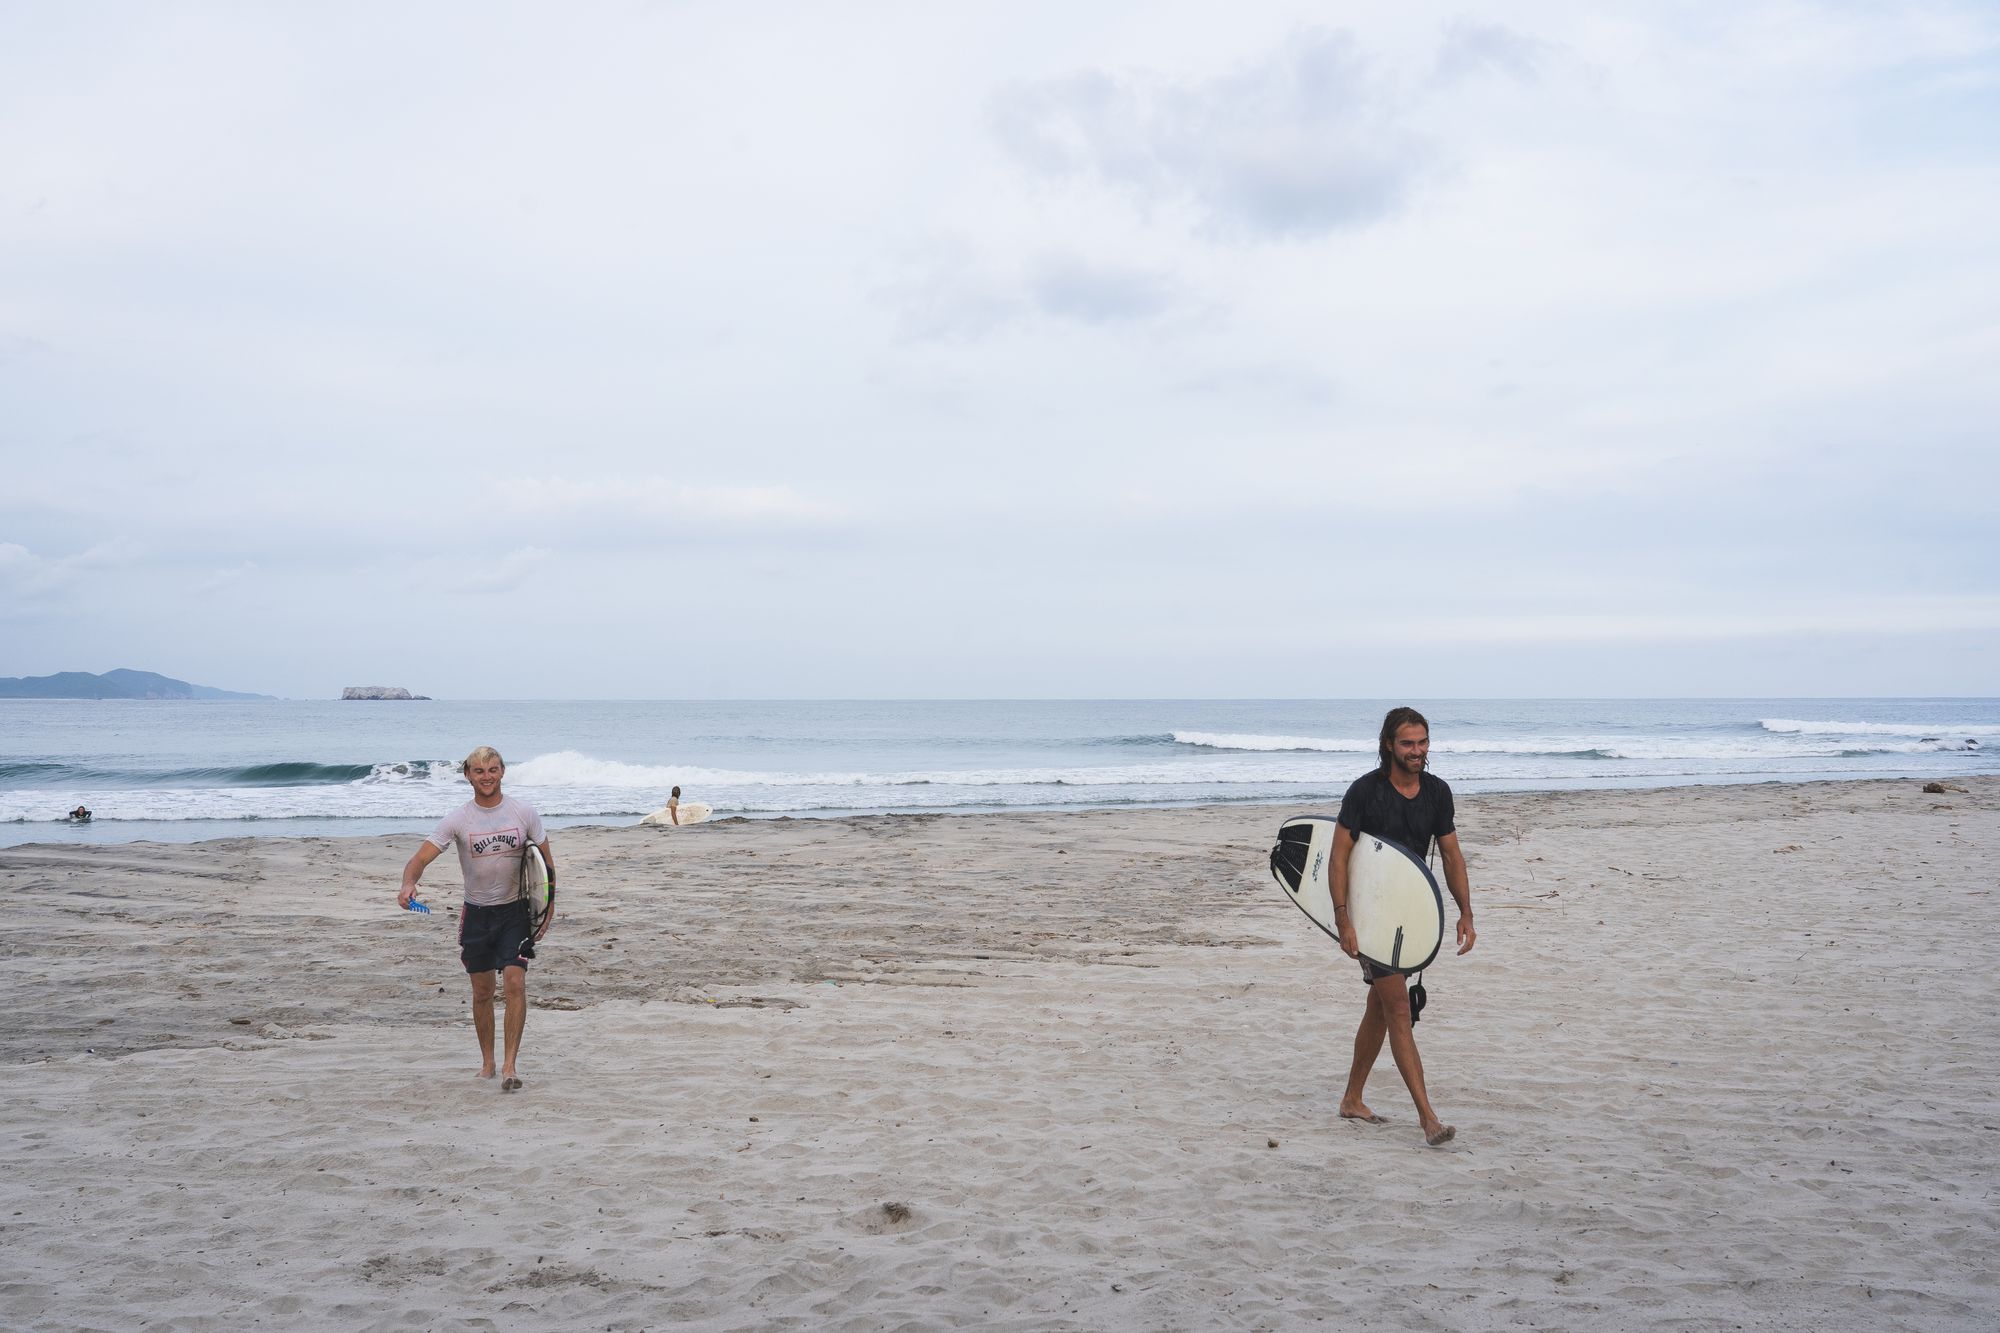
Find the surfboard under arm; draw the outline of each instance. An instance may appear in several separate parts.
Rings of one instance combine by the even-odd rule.
[[[1363,834],[1354,839],[1348,870],[1348,905],[1362,958],[1383,971],[1407,974],[1423,970],[1435,957],[1443,939],[1443,895],[1431,871],[1416,854],[1389,839]],[[1329,874],[1337,822],[1325,816],[1311,815],[1285,820],[1271,854],[1272,872],[1294,903],[1328,935],[1336,939]]]
[[[1284,821],[1270,856],[1271,871],[1287,895],[1302,912],[1331,937],[1338,940],[1331,895],[1330,867],[1337,821],[1324,815],[1307,815]]]

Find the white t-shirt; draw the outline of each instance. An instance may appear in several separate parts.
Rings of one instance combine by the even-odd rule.
[[[487,809],[472,799],[443,818],[429,836],[429,841],[441,851],[456,844],[464,881],[464,901],[469,905],[494,906],[518,899],[521,856],[528,843],[540,844],[546,837],[540,816],[529,805],[503,793],[499,804]]]

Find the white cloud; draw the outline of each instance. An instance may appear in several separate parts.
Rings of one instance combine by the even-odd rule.
[[[479,549],[476,542],[468,542],[466,552],[444,575],[453,591],[466,594],[486,594],[518,591],[536,572],[548,563],[551,552],[538,546],[518,547],[496,557],[489,556]],[[524,637],[530,631],[524,626],[522,632]]]
[[[872,295],[894,312],[900,336],[917,341],[964,342],[986,338],[1022,318],[1027,308],[1014,286],[992,273],[969,244],[958,238],[935,237],[926,243],[902,247],[879,266],[879,275],[869,284]]]
[[[43,600],[73,591],[93,573],[117,568],[130,562],[135,557],[130,543],[112,541],[93,546],[75,555],[58,557],[40,555],[18,543],[0,541],[0,595],[23,602]]]
[[[1011,87],[995,101],[994,126],[1000,141],[1024,166],[1048,176],[1089,176],[1130,193],[1144,207],[1191,204],[1204,226],[1222,233],[1267,238],[1308,238],[1377,221],[1396,210],[1425,168],[1431,149],[1398,113],[1394,100],[1378,87],[1356,38],[1349,33],[1309,28],[1290,37],[1271,56],[1240,70],[1194,82],[1154,74],[1122,77],[1095,71]]]
[[[1553,52],[1550,44],[1502,25],[1461,16],[1447,25],[1435,63],[1439,78],[1451,81],[1493,72],[1520,81],[1533,81]]]
[[[227,568],[216,569],[195,584],[196,591],[206,594],[213,594],[235,588],[256,577],[261,567],[256,561],[246,560]]]
[[[1537,613],[1439,618],[1414,625],[1408,633],[1416,639],[1462,645],[1596,643],[1639,644],[1680,641],[1751,640],[1803,635],[1903,637],[1962,634],[2000,629],[2000,596],[1979,595],[1960,597],[1918,596],[1861,599],[1816,605],[1686,612],[1608,610],[1601,612]]]
[[[1051,254],[1037,263],[1029,283],[1037,305],[1049,315],[1077,320],[1090,325],[1150,319],[1168,310],[1175,298],[1174,283],[1161,274],[1123,265],[1094,263],[1073,255]]]
[[[594,523],[613,516],[635,518],[666,525],[684,524],[703,529],[748,527],[767,533],[784,529],[818,529],[847,522],[851,516],[842,506],[783,485],[751,486],[683,482],[655,474],[583,480],[571,477],[514,477],[490,483],[487,501],[480,507],[510,513],[518,519],[576,520]]]
[[[1005,273],[961,243],[938,242],[906,250],[874,286],[875,296],[895,311],[902,334],[913,340],[951,344],[981,341],[1036,320],[1098,326],[1148,322],[1172,311],[1182,298],[1177,282],[1164,272],[1123,262],[1096,260],[1070,250],[1048,250],[1022,263],[1018,271]]]

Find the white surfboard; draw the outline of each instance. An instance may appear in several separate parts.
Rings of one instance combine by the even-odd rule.
[[[1443,941],[1444,915],[1442,893],[1423,859],[1391,840],[1364,834],[1355,838],[1348,869],[1348,908],[1355,927],[1361,956],[1379,969],[1407,974],[1421,970],[1434,959]],[[1329,936],[1339,939],[1333,917],[1329,871],[1337,822],[1328,816],[1303,816],[1284,821],[1269,861],[1274,875],[1294,903]]]
[[[712,808],[706,804],[697,802],[681,802],[677,807],[679,827],[705,822],[712,815]],[[675,827],[675,819],[665,807],[644,817],[640,822],[644,825]]]
[[[519,878],[521,897],[527,900],[529,907],[530,942],[538,937],[548,920],[556,897],[554,874],[535,843],[527,843],[523,849]]]

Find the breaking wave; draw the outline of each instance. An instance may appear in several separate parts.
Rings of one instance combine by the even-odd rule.
[[[164,769],[112,769],[47,761],[23,761],[0,763],[0,786],[22,786],[44,784],[85,784],[120,787],[284,787],[344,785],[359,782],[431,781],[441,777],[456,781],[459,767],[455,761],[432,760],[366,764],[337,764],[306,761],[286,761],[237,766],[199,767]]]
[[[1373,754],[1378,746],[1374,739],[1336,739],[1302,736],[1212,733],[1191,731],[1176,731],[1171,734],[1173,743],[1192,747],[1251,752],[1280,752],[1287,751]]]
[[[513,739],[507,789],[565,822],[625,822],[662,806],[672,785],[723,815],[1300,802],[1322,807],[1376,761],[1371,709],[1281,706],[1251,701],[1084,705],[1074,701],[1050,705],[828,706],[825,724],[798,705],[697,709],[699,726],[671,725],[688,706],[528,704],[514,732],[557,738],[536,751]],[[1754,704],[1576,701],[1468,705],[1440,717],[1431,757],[1437,771],[1464,791],[2000,772],[2000,712],[1987,701],[1855,701],[1851,717],[1959,717],[1963,722],[1858,721],[1820,715],[1848,709],[1848,701],[1765,700]],[[96,811],[95,825],[284,821],[392,821],[405,829],[440,817],[470,796],[456,760],[392,757],[455,752],[464,736],[355,728],[343,713],[338,723],[287,741],[261,729],[213,739],[166,734],[150,740],[80,729],[86,744],[15,744],[18,753],[0,756],[0,824],[54,824],[80,802]],[[707,762],[673,763],[679,753]]]
[[[1926,741],[1951,741],[1976,743],[1977,738],[2000,736],[2000,726],[1985,724],[1876,723],[1831,720],[1817,721],[1775,718],[1760,720],[1759,726],[1767,732],[1790,735],[1839,736],[1888,736],[1911,737]]]

